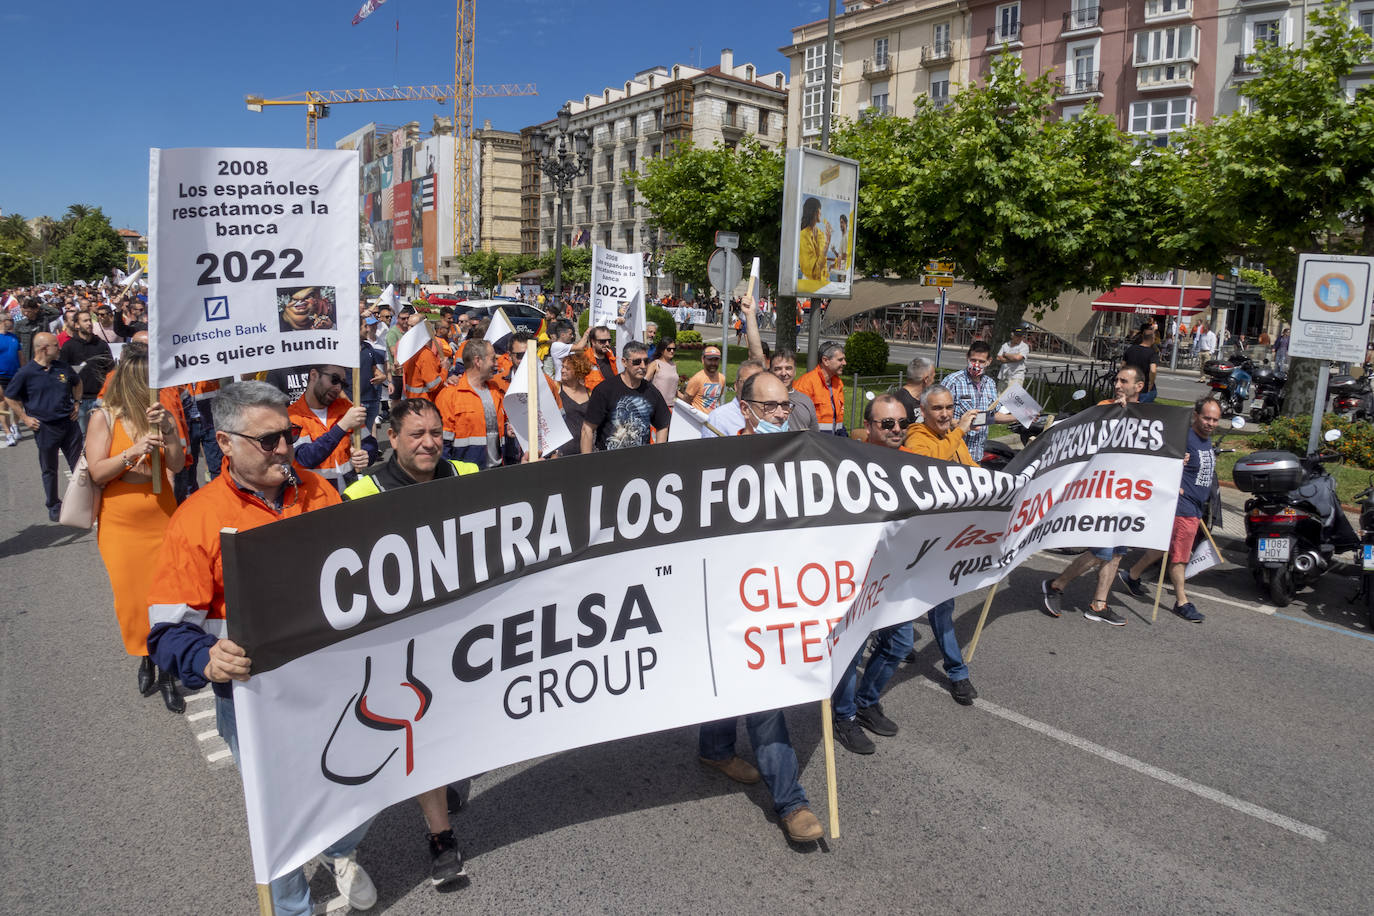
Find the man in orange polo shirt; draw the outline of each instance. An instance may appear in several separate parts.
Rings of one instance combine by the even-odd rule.
[[[222,388],[213,405],[217,441],[227,462],[224,473],[189,497],[169,522],[149,595],[149,653],[161,669],[171,671],[192,691],[213,683],[217,727],[238,764],[239,751],[231,681],[249,681],[253,667],[243,648],[227,638],[226,616],[220,533],[224,527],[242,531],[341,502],[338,491],[315,473],[292,467],[292,425],[288,415],[286,395],[265,382],[239,382]],[[371,819],[323,851],[325,860],[347,905],[364,910],[376,904],[376,888],[356,860],[356,848],[370,825]],[[302,868],[270,882],[275,913],[296,916],[311,913],[309,886]]]
[[[355,473],[370,465],[370,456],[366,450],[352,447],[350,434],[363,425],[367,409],[362,405],[355,405],[341,393],[349,381],[346,368],[327,364],[310,369],[308,385],[300,398],[290,405],[288,412],[292,425],[299,428],[294,450],[295,460],[303,467],[312,469],[335,484],[341,492],[355,477]]]
[[[815,406],[818,431],[844,436],[848,435],[844,422],[844,390],[842,375],[846,365],[845,353],[842,344],[831,341],[822,344],[819,350],[819,364],[813,369],[794,381],[793,389],[809,397]]]

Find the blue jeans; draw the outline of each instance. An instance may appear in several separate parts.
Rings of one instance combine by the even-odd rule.
[[[907,622],[878,630],[874,635],[875,644],[867,662],[862,680],[857,679],[857,665],[863,654],[862,648],[851,662],[832,696],[834,716],[838,719],[853,719],[859,708],[866,708],[879,702],[882,693],[898,666],[906,657],[914,645],[914,623]]]
[[[311,903],[309,885],[302,867],[271,881],[270,888],[276,916],[311,916]],[[217,731],[228,745],[236,765],[240,764],[237,735],[235,706],[232,699],[216,695],[215,702]],[[336,857],[346,855],[355,850],[375,819],[370,819],[351,831],[324,851],[324,855]]]
[[[1139,403],[1151,403],[1155,401],[1158,395],[1158,391],[1157,388],[1152,388],[1139,396]]]
[[[1090,548],[1090,551],[1094,557],[1103,562],[1108,562],[1114,557],[1124,556],[1130,549],[1124,546],[1118,547]]]
[[[954,599],[950,599],[935,606],[928,612],[928,618],[936,642],[943,657],[944,669],[951,682],[965,679],[969,677],[968,667],[964,662],[952,620],[955,604]]]
[[[790,738],[783,713],[781,709],[749,714],[743,718],[758,762],[758,768],[773,798],[775,812],[780,818],[807,804],[807,798],[800,784],[798,760]],[[699,753],[701,757],[717,761],[726,760],[735,755],[737,717],[701,724],[699,732]]]
[[[77,420],[83,440],[86,434],[90,414],[96,409],[97,399],[93,397],[89,398],[82,398],[77,402],[78,410],[78,415]]]

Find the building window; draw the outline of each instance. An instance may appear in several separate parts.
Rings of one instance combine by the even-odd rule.
[[[1137,89],[1143,89],[1156,88],[1175,85],[1186,85],[1191,86],[1194,69],[1192,63],[1182,63],[1143,68],[1137,69]]]
[[[1019,2],[997,6],[995,13],[995,43],[1013,42],[1020,40],[1020,31]]]
[[[1131,107],[1130,133],[1141,135],[1154,135],[1156,145],[1166,145],[1168,141],[1168,134],[1188,126],[1193,120],[1195,103],[1193,99],[1185,97],[1134,102]]]
[[[888,87],[889,85],[887,81],[879,81],[872,84],[870,96],[870,107],[878,109],[880,113],[887,113],[888,105]]]
[[[1369,37],[1374,38],[1374,9],[1364,9],[1356,11],[1356,22],[1358,27]]]
[[[1190,25],[1174,27],[1141,32],[1136,34],[1134,62],[1136,66],[1189,60],[1196,63],[1198,50],[1196,36],[1196,26]]]
[[[936,24],[933,29],[933,49],[937,56],[941,56],[948,55],[951,50],[951,25],[947,22]]]
[[[822,127],[822,102],[824,94],[824,86],[806,87],[803,92],[803,135],[819,135]],[[836,83],[832,88],[831,110],[832,118],[839,108],[839,87]]]
[[[1251,36],[1252,40],[1251,51],[1256,51],[1266,46],[1276,46],[1280,43],[1281,19],[1276,18],[1252,22]]]
[[[885,37],[874,39],[874,64],[880,69],[886,66],[888,62],[888,57],[889,39]]]
[[[1062,120],[1070,122],[1075,121],[1082,117],[1087,106],[1079,105],[1065,106],[1062,113]]]
[[[1081,92],[1096,91],[1098,87],[1097,71],[1098,41],[1094,39],[1089,41],[1068,44],[1068,57],[1066,61],[1066,89],[1071,92]]]
[[[932,101],[940,105],[946,104],[949,99],[949,69],[932,70],[930,74],[930,81],[929,94]]]
[[[822,42],[807,47],[804,52],[804,82],[808,85],[818,85],[824,83],[825,54],[826,42]],[[842,43],[837,41],[835,45],[835,58],[834,65],[837,69],[843,65]]]
[[[769,112],[763,108],[759,108],[757,112],[757,121],[758,125],[757,132],[758,136],[767,136],[768,132],[768,128]]]
[[[1145,16],[1147,20],[1170,17],[1190,13],[1192,0],[1145,0]]]

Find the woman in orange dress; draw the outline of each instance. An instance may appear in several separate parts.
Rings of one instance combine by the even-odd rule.
[[[168,468],[181,468],[185,458],[172,416],[160,403],[153,407],[148,384],[148,359],[146,350],[129,345],[107,384],[103,409],[91,414],[84,449],[92,481],[104,487],[98,518],[97,543],[111,582],[115,609],[127,653],[140,659],[137,688],[144,697],[160,690],[166,707],[176,714],[184,711],[185,703],[168,671],[157,675],[147,652],[149,625],[147,595],[166,528],[176,505]],[[150,455],[161,453],[161,493],[153,493]]]

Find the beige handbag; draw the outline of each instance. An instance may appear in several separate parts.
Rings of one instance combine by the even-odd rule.
[[[103,487],[94,483],[91,478],[84,453],[79,459],[63,497],[59,518],[59,523],[66,526],[89,530],[94,524],[98,516]]]

